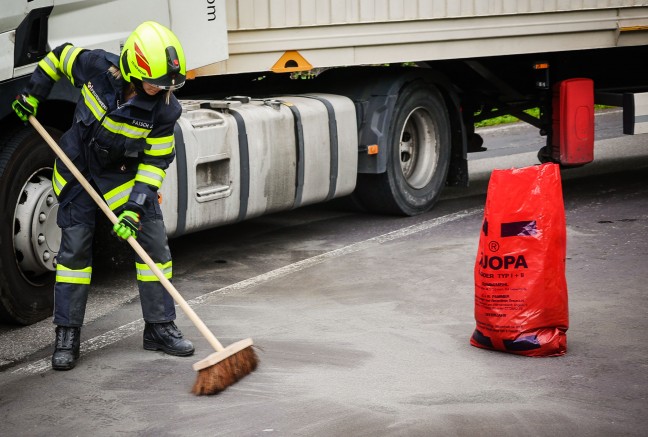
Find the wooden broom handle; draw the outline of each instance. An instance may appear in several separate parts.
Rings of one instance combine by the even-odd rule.
[[[147,253],[136,240],[131,235],[127,240],[130,245],[156,276],[164,287],[211,345],[218,352],[224,350],[223,346],[166,277]],[[48,144],[55,153],[72,173],[78,181],[112,223],[116,224],[120,221],[103,199],[96,191],[76,167],[56,142],[35,117],[29,115],[29,120],[32,125]]]

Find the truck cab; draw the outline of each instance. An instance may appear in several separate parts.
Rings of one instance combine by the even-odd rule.
[[[12,323],[30,324],[51,314],[56,256],[60,242],[60,231],[56,223],[58,204],[51,185],[54,156],[45,143],[32,128],[23,125],[13,113],[11,103],[24,88],[38,62],[53,48],[66,42],[88,49],[101,49],[117,53],[132,30],[143,21],[154,20],[172,28],[184,41],[183,47],[189,59],[188,68],[204,66],[227,58],[227,41],[223,4],[213,5],[175,0],[147,0],[136,5],[126,0],[99,2],[92,0],[12,0],[3,5],[0,15],[0,120],[0,263],[0,320]],[[37,117],[56,139],[71,126],[73,110],[81,92],[63,79],[57,82],[47,99],[39,105]]]

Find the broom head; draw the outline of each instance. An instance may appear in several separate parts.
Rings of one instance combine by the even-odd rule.
[[[252,346],[253,341],[249,338],[237,342],[230,345],[219,352],[213,353],[206,358],[194,364],[192,368],[198,372],[197,379],[191,392],[198,395],[208,395],[215,394],[225,389],[256,369],[258,362],[257,356]]]

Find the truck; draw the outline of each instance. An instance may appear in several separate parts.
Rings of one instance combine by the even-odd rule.
[[[341,197],[366,211],[409,216],[431,210],[444,186],[468,186],[467,154],[485,150],[474,122],[509,113],[537,128],[548,139],[538,154],[539,162],[556,162],[565,167],[583,165],[593,159],[593,103],[623,107],[623,133],[648,133],[648,8],[643,0],[320,0],[139,0],[14,0],[4,3],[0,18],[0,317],[4,323],[29,324],[50,316],[53,302],[52,288],[61,232],[55,223],[58,204],[51,185],[53,155],[44,141],[12,113],[11,102],[24,87],[39,60],[64,41],[88,49],[101,48],[117,54],[128,35],[142,21],[153,20],[172,28],[186,49],[190,81],[176,93],[184,108],[175,130],[176,159],[168,171],[161,193],[168,235],[172,237]],[[56,139],[70,126],[79,91],[62,78],[39,108],[38,117]],[[539,107],[538,117],[524,111]]]

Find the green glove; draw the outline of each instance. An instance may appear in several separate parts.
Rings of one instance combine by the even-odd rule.
[[[38,99],[31,95],[19,94],[16,98],[12,105],[13,109],[17,115],[23,122],[27,122],[30,115],[36,116],[37,108],[39,103]]]
[[[136,239],[137,237],[137,232],[141,230],[140,217],[135,211],[126,210],[120,214],[118,218],[119,222],[113,226],[113,233],[118,239],[123,240],[127,240],[131,236]]]

